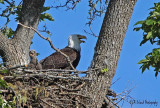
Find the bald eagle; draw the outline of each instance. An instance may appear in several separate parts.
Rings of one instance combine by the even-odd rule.
[[[71,62],[74,67],[75,69],[78,64],[80,60],[80,53],[81,49],[80,44],[86,42],[80,39],[86,39],[86,37],[78,34],[72,34],[74,35],[70,35],[68,39],[68,46],[63,49],[59,50],[64,53],[69,57]],[[42,68],[45,69],[72,69],[70,65],[67,61],[67,60],[63,55],[58,52],[56,52],[54,53],[42,60],[41,65],[42,63]]]

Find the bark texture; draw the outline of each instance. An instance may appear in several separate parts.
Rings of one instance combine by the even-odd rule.
[[[131,16],[132,16],[133,10],[137,0],[110,0],[105,16],[103,22],[99,35],[97,43],[95,49],[93,60],[91,64],[91,69],[97,68],[101,68],[103,69],[106,67],[108,70],[109,71],[104,74],[102,74],[98,71],[93,72],[90,77],[93,79],[97,79],[91,85],[86,87],[87,88],[83,90],[83,93],[87,94],[93,99],[91,103],[91,108],[100,108],[102,105],[108,89],[110,87],[113,76],[114,77],[116,70],[120,54],[123,42]]]
[[[15,33],[13,38],[9,40],[1,33],[0,34],[0,55],[2,56],[3,62],[7,65],[5,66],[10,66],[23,65],[28,63],[29,61],[29,50],[30,46],[34,33],[34,31],[30,29],[25,28],[19,25],[18,25]],[[33,26],[31,27],[37,28],[41,12],[42,9],[44,4],[45,0],[23,0],[23,2],[20,19],[19,20],[20,22],[28,26]]]

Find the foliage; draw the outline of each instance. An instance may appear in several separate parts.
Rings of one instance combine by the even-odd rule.
[[[4,99],[2,95],[0,94],[0,107],[3,108],[14,108],[14,103],[12,101],[8,101]],[[8,89],[9,87],[6,81],[4,81],[2,75],[0,77],[0,88],[3,89],[1,88],[5,89]],[[0,93],[2,93],[2,91],[0,91]],[[8,96],[8,98],[9,98],[9,97]]]
[[[96,20],[94,19],[98,16],[102,16],[103,13],[105,13],[107,4],[108,4],[108,0],[89,0],[89,8],[90,8],[88,12],[89,16],[88,18],[89,20],[88,24],[90,25],[91,24],[93,20]]]
[[[1,30],[3,34],[9,38],[12,38],[14,33],[14,32],[11,28],[5,27],[5,28]]]
[[[50,9],[50,7],[43,7],[42,12],[40,17],[40,21],[45,21],[45,19],[48,19],[50,21],[54,21],[53,16],[52,18],[51,14],[47,13],[43,13],[46,11]]]
[[[155,74],[156,78],[160,69],[160,48],[156,48],[158,49],[152,49],[154,50],[150,53],[148,53],[145,57],[145,59],[142,59],[142,60],[138,62],[138,64],[142,64],[142,66],[140,67],[142,70],[142,74],[146,69],[150,70],[149,69],[150,66],[156,68],[153,70],[157,72]]]
[[[7,82],[3,80],[1,76],[0,81],[0,88],[2,88],[7,89],[8,87],[7,83],[5,83]]]
[[[2,95],[0,95],[0,107],[3,108],[15,108],[14,103],[9,101],[8,103],[4,98],[3,100]]]
[[[8,25],[11,20],[10,18],[12,17],[10,16],[14,17],[15,21],[19,21],[21,17],[22,2],[18,3],[20,4],[15,4],[15,1],[10,1],[12,2],[8,1],[0,0],[0,4],[5,7],[0,9],[3,9],[1,13],[0,12],[0,16],[6,18],[7,20],[5,24],[4,24],[2,28],[0,28],[0,30],[3,34],[9,38],[12,38],[15,31],[14,32],[13,28],[8,27]],[[53,17],[48,13],[46,11],[50,10],[50,7],[46,7],[44,6],[41,13],[40,20],[41,21],[45,21],[45,19],[49,20],[50,21],[54,21]],[[50,32],[48,31],[45,33],[49,34]]]
[[[1,87],[0,94],[0,108],[15,108],[15,105],[21,106],[22,105],[24,106],[26,104],[27,100],[26,92],[27,93],[25,89],[23,89],[20,91],[18,91],[17,85],[14,85],[10,83],[7,83],[4,79],[3,81],[3,77],[4,76],[0,75],[0,89]],[[13,89],[16,94],[14,95],[9,92],[7,94],[3,93],[3,90],[9,90],[10,92],[10,87],[12,91]],[[4,94],[6,95],[3,95]]]
[[[105,68],[101,70],[101,73],[105,73],[109,71],[107,70],[109,69]]]
[[[0,0],[0,3],[4,4],[4,1],[2,0]]]
[[[143,30],[144,31],[143,34],[143,39],[140,44],[141,45],[147,42],[148,41],[150,41],[151,44],[154,44],[155,42],[159,42],[160,38],[160,1],[159,3],[155,3],[155,7],[151,8],[152,9],[154,10],[152,11],[151,11],[149,16],[148,16],[146,20],[142,21],[138,21],[135,25],[141,25],[141,27],[138,27],[134,28],[134,30],[139,31],[139,30]]]
[[[139,31],[139,30],[143,30],[143,39],[140,44],[140,46],[144,44],[149,41],[152,45],[156,43],[156,44],[160,44],[160,1],[159,3],[155,3],[153,8],[149,8],[153,10],[149,13],[149,16],[145,19],[147,20],[139,21],[134,25],[142,25],[139,27],[134,28],[134,30]],[[138,64],[142,64],[142,66],[140,67],[142,70],[142,74],[147,68],[148,70],[150,66],[153,67],[155,72],[156,72],[155,75],[156,76],[158,75],[160,68],[160,48],[156,48],[158,49],[153,49],[153,51],[149,53],[145,56],[145,59],[142,59],[142,60],[138,62]]]

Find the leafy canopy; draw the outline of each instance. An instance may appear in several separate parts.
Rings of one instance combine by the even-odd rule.
[[[149,16],[145,19],[147,20],[139,21],[134,25],[140,25],[140,27],[133,28],[135,29],[133,30],[140,31],[138,30],[143,30],[143,39],[140,44],[140,46],[144,44],[149,41],[152,45],[154,44],[158,44],[159,46],[160,42],[160,2],[156,3],[155,3],[153,8],[149,8],[152,10],[149,14]],[[156,48],[151,51],[153,52],[148,53],[145,57],[145,59],[142,59],[142,60],[138,62],[138,64],[142,64],[140,68],[141,70],[142,68],[142,73],[147,69],[149,69],[149,67],[153,67],[155,72],[155,74],[156,78],[160,70],[160,48]]]

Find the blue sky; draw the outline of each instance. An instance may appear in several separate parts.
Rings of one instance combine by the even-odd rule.
[[[156,101],[158,102],[158,106],[151,105],[145,104],[132,104],[132,108],[153,108],[160,107],[160,99],[159,90],[160,90],[159,83],[160,75],[156,79],[154,76],[155,73],[153,69],[145,71],[143,75],[139,69],[140,65],[136,64],[139,60],[143,59],[146,54],[152,51],[152,47],[153,48],[158,46],[153,46],[148,43],[140,47],[139,44],[142,39],[142,31],[139,32],[133,31],[134,25],[138,20],[143,20],[147,17],[149,12],[149,8],[153,7],[155,3],[160,1],[158,0],[138,0],[133,13],[124,41],[119,61],[116,73],[113,82],[120,78],[113,86],[112,84],[112,89],[118,93],[122,93],[125,89],[129,89],[135,87],[130,94],[131,97],[138,101],[145,101],[145,100],[153,102]],[[85,43],[81,45],[82,49],[81,54],[81,60],[77,68],[79,70],[87,70],[90,65],[92,59],[97,38],[92,36],[85,33],[83,29],[88,30],[88,26],[86,25],[88,13],[88,9],[89,9],[87,0],[82,0],[82,2],[78,4],[75,10],[69,11],[65,11],[65,8],[56,9],[52,9],[52,10],[48,12],[52,15],[55,20],[54,22],[49,22],[47,19],[45,22],[41,22],[38,28],[39,30],[46,22],[48,29],[52,32],[52,36],[49,36],[43,33],[41,34],[47,37],[50,37],[55,47],[61,49],[68,45],[68,36],[71,34],[79,34],[86,35],[88,39]],[[33,40],[34,44],[31,47],[31,49],[35,49],[39,54],[38,59],[40,60],[48,56],[55,51],[51,48],[47,41],[41,39],[36,33]],[[98,35],[100,30],[104,15],[100,18],[96,18],[92,26],[94,32]],[[131,107],[131,105],[124,101],[122,108],[131,108]],[[16,28],[16,22],[13,21],[9,26]],[[46,6],[50,6],[51,2],[48,0],[46,0]],[[0,24],[2,26],[4,19],[1,19],[2,22]],[[121,106],[122,102],[120,105]]]

